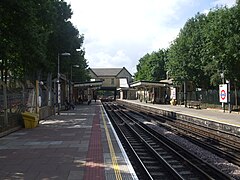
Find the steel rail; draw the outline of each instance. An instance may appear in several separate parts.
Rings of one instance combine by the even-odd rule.
[[[159,149],[161,149],[157,144],[160,144],[159,140],[157,143],[156,143],[152,140],[154,139],[149,140],[151,138],[157,139],[154,134],[150,134],[150,136],[146,136],[145,133],[145,131],[143,135],[140,131],[141,135],[136,135],[140,133],[137,133],[136,131],[136,127],[140,125],[136,124],[132,123],[134,122],[129,123],[125,122],[125,123],[122,122],[126,121],[127,116],[123,114],[126,112],[121,111],[117,106],[113,106],[111,112],[116,114],[114,115],[119,117],[117,118],[121,120],[120,121],[119,123],[122,129],[123,124],[125,126],[126,126],[133,131],[135,135],[133,136],[137,136],[137,138],[141,140],[141,142],[147,143],[147,141],[151,141],[150,144],[153,144],[149,146],[149,142],[147,146],[145,144],[145,146],[153,152],[156,151],[153,147],[154,145],[158,150],[157,149],[159,155],[160,152]],[[191,165],[191,171],[194,167],[195,171],[194,172],[195,176],[197,171],[199,172],[197,173],[201,172],[201,179],[204,175],[204,179],[210,179],[214,178],[219,179],[229,179],[229,177],[228,176],[218,175],[214,175],[214,177],[209,176],[209,175],[204,172],[199,168],[194,165],[195,164],[190,163]],[[183,157],[180,155],[182,160],[185,163],[188,161]],[[164,142],[162,146],[166,148],[167,146]],[[169,149],[167,151],[175,151],[171,148],[167,148]],[[181,179],[182,178],[185,178],[188,176],[183,177],[180,174]],[[131,119],[133,117],[128,117],[129,120],[129,118]],[[146,138],[149,139],[145,141],[145,139]],[[165,162],[165,159],[164,158],[160,158],[163,159]],[[144,135],[146,137],[144,139]],[[207,167],[205,164],[205,168]],[[177,152],[178,156],[180,156],[179,155]],[[179,173],[180,172],[180,171],[176,173]],[[125,117],[125,118],[122,117],[126,116]],[[167,153],[169,153],[168,152],[164,152]],[[194,177],[196,178],[198,176]],[[167,155],[170,156],[172,155]],[[166,163],[169,165],[167,162]],[[190,166],[189,163],[188,165]],[[115,118],[116,120],[116,117]],[[176,164],[175,165],[176,167]],[[185,171],[186,173],[186,170]]]
[[[135,124],[139,126],[145,126],[140,128],[144,128],[153,136],[151,137],[156,137],[158,141],[159,140],[166,144],[165,145],[170,147],[170,149],[171,149],[184,158],[189,164],[193,166],[202,173],[207,176],[204,178],[215,179],[230,179],[232,178],[228,175],[222,172],[218,169],[211,165],[203,161],[194,155],[190,152],[186,150],[177,144],[168,139],[149,127],[145,124],[141,122]],[[128,115],[127,116],[132,119],[133,117]],[[136,121],[137,121],[136,117],[135,120]],[[122,115],[124,115],[123,112]]]

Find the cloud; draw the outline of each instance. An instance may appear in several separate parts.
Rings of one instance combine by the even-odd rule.
[[[84,46],[86,50],[86,56],[90,67],[126,67],[131,73],[136,72],[136,66],[140,58],[147,53],[151,53],[152,51],[156,51],[161,48],[167,48],[172,40],[173,41],[188,18],[194,16],[198,11],[202,11],[210,4],[209,0],[202,0],[206,1],[199,10],[202,1],[190,0],[170,0],[166,1],[156,0],[104,0],[66,0],[70,3],[74,13],[72,19],[73,24],[76,25],[80,32],[84,34],[85,39]]]
[[[236,0],[212,0],[214,1],[210,3],[208,8],[203,10],[202,12],[201,10],[201,13],[208,14],[210,11],[210,9],[213,9],[217,7],[226,6],[229,8],[235,5],[236,4]]]
[[[221,5],[225,6],[226,4],[227,7],[231,7],[236,4],[236,0],[214,0],[213,5],[214,6],[220,5],[221,7]]]

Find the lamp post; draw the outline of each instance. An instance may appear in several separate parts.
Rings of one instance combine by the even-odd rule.
[[[230,80],[226,80],[226,81],[228,88],[227,87],[228,91],[228,110],[230,114],[231,112],[231,101],[230,103],[231,99],[231,92],[230,94],[231,91]]]
[[[69,88],[69,100],[71,104],[72,102],[72,97],[73,93],[72,90],[73,92],[72,85],[72,73],[73,75],[72,71],[74,71],[71,69],[75,68],[79,68],[81,66],[77,65],[71,65],[70,79]]]
[[[57,101],[58,115],[60,115],[60,110],[61,96],[60,97],[61,93],[60,80],[60,56],[69,56],[72,54],[68,53],[61,53],[59,54],[58,52],[58,60],[57,64],[58,62],[57,66],[58,64],[57,69],[57,85],[58,83],[57,89],[57,93],[58,91],[57,95],[58,97],[57,96]]]
[[[183,80],[183,94],[184,92],[183,96],[184,102],[184,107],[187,107],[187,84],[186,73],[184,73]],[[183,64],[183,72],[185,72],[186,67],[186,63],[184,59]]]
[[[184,79],[184,107],[187,107],[187,81],[188,80]]]
[[[224,72],[223,70],[220,74],[220,76],[222,80],[222,84],[225,84],[224,73]],[[222,102],[222,107],[224,113],[225,111],[225,106],[224,102]]]
[[[71,68],[71,82],[72,80],[72,68],[79,68],[80,66],[76,64],[77,65],[72,65]]]

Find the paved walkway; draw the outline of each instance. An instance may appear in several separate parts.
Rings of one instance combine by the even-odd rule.
[[[59,115],[53,116],[43,121],[41,121],[37,128],[31,129],[22,129],[7,136],[0,138],[0,179],[6,179],[43,180],[55,179],[60,180],[75,180],[84,179],[88,180],[117,179],[134,179],[135,175],[123,151],[119,145],[116,139],[108,121],[99,102],[88,105],[83,105],[77,106],[75,110],[63,112]]]
[[[221,110],[215,110],[201,109],[187,108],[183,106],[185,105],[180,106],[176,106],[161,104],[157,104],[145,103],[141,102],[138,100],[122,100],[120,101],[125,101],[131,103],[139,104],[141,105],[153,107],[168,111],[171,111],[176,113],[181,114],[192,116],[217,122],[238,127],[240,127],[240,114],[235,112],[230,113],[226,112],[225,113]]]

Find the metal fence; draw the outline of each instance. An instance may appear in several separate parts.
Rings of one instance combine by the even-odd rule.
[[[4,91],[0,89],[0,135],[2,134],[1,133],[10,131],[12,129],[19,127],[23,127],[24,123],[23,124],[22,114],[20,113],[27,111],[31,112],[35,112],[36,110],[36,95],[35,88],[33,87],[31,88],[13,89],[9,90],[4,93]],[[41,107],[43,107],[43,111],[45,111],[47,106],[49,105],[49,101],[53,100],[49,98],[51,92],[49,93],[46,88],[42,87],[39,88],[40,93],[39,94],[41,97]],[[48,116],[49,113],[46,114],[45,112],[39,112],[40,115],[44,116]],[[8,106],[3,106],[6,104]],[[6,101],[8,102],[3,102]]]
[[[204,108],[210,107],[221,108],[221,104],[219,98],[219,91],[217,90],[205,90],[203,91],[197,91],[187,92],[187,101],[191,101],[192,100],[197,101],[201,101],[203,109]],[[240,105],[240,91],[236,91],[238,92],[236,93],[233,91],[231,91],[230,96],[230,104],[231,102],[232,109],[238,109]],[[184,102],[184,96],[183,92],[178,92],[178,96],[177,94],[179,104],[183,104]]]
[[[20,91],[22,90],[17,90],[14,92],[7,92],[7,109],[5,109],[4,104],[4,95],[2,91],[0,93],[0,133],[5,132],[6,132],[12,129],[23,125],[23,122],[21,116],[21,111],[25,110],[23,108],[24,97],[28,98],[27,97],[27,93],[24,93]],[[7,121],[6,119],[7,117]]]

